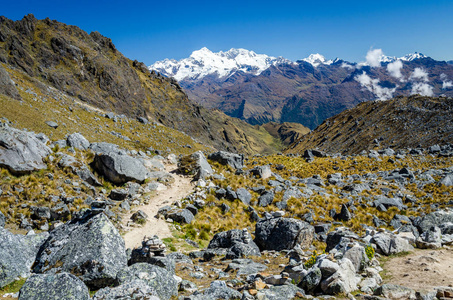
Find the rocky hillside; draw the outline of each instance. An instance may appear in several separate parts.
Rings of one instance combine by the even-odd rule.
[[[367,63],[352,63],[339,59],[327,60],[321,55],[317,54],[305,59],[294,62],[282,60],[272,64],[262,65],[259,73],[253,72],[254,68],[229,68],[228,73],[214,72],[202,72],[195,68],[184,69],[185,61],[173,62],[172,66],[176,64],[178,68],[162,68],[161,64],[150,66],[169,77],[176,76],[180,84],[188,94],[190,98],[206,107],[218,108],[227,114],[245,120],[251,124],[261,124],[269,122],[298,122],[311,129],[315,128],[325,120],[361,102],[378,99],[389,99],[396,96],[418,94],[430,96],[453,96],[453,66],[446,62],[434,60],[419,53],[415,53],[401,58],[381,56],[377,65],[371,65]],[[191,57],[191,65],[206,67],[217,62],[208,60],[199,52],[196,57]],[[180,74],[181,68],[186,73]]]
[[[391,147],[395,149],[425,147],[432,145],[450,143],[453,139],[453,99],[449,97],[443,97],[435,98],[419,96],[412,96],[408,97],[397,97],[391,100],[383,101],[371,101],[362,103],[335,116],[326,120],[312,132],[304,136],[289,147],[286,151],[290,153],[302,153],[308,149],[317,149],[331,153],[354,154],[379,148]]]
[[[125,58],[115,47],[111,40],[95,32],[88,34],[77,27],[63,24],[49,19],[38,20],[31,14],[15,22],[4,17],[0,18],[0,61],[2,65],[1,93],[12,99],[22,100],[33,106],[29,100],[49,101],[48,106],[53,106],[63,98],[66,104],[60,103],[65,112],[75,104],[134,119],[141,118],[185,133],[207,146],[213,146],[220,149],[248,153],[264,152],[268,153],[278,150],[273,148],[280,143],[265,131],[256,129],[246,123],[231,118],[219,112],[211,112],[191,102],[176,81],[148,71],[144,64]],[[1,106],[10,108],[1,111],[1,116],[17,122],[17,126],[43,132],[40,119],[35,119],[36,115],[44,115],[56,110],[37,104],[29,111],[21,109],[23,117],[27,124],[21,123],[10,114],[18,111],[19,102],[4,102]],[[72,120],[81,117],[73,115]],[[1,101],[9,101],[6,97]],[[48,120],[53,116],[47,115]],[[36,114],[37,109],[42,111]],[[11,78],[15,84],[11,84]],[[85,119],[85,125],[89,126]]]
[[[327,154],[307,160],[297,155],[245,156],[226,152],[212,152],[207,157],[200,151],[178,158],[172,154],[166,158],[135,150],[126,150],[114,144],[90,142],[76,132],[63,140],[51,141],[45,135],[18,130],[5,121],[0,126],[0,267],[0,294],[10,299],[171,299],[182,297],[186,299],[304,299],[314,297],[345,297],[359,299],[398,299],[416,299],[416,294],[428,299],[448,299],[453,290],[445,284],[453,280],[452,272],[437,265],[451,265],[453,180],[453,145],[432,146],[427,149],[388,149],[375,155],[340,156]],[[192,178],[195,184],[187,196],[162,203],[156,216],[147,216],[142,209],[153,204],[154,196],[173,184],[175,175]],[[421,260],[407,259],[406,265],[414,264],[408,275],[423,280],[421,284],[411,288],[396,284],[401,278],[392,278],[386,273],[391,256],[420,255],[419,249],[430,249]],[[171,228],[172,236],[162,239],[144,231],[142,245],[126,250],[123,232],[137,229],[162,217]],[[180,175],[163,170],[177,163]],[[29,231],[26,236],[17,232]]]

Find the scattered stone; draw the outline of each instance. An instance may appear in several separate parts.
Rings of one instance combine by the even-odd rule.
[[[57,123],[53,121],[45,121],[45,122],[48,126],[53,128],[56,129],[57,129],[59,125]]]
[[[133,214],[132,213],[131,220],[134,221],[136,223],[141,224],[145,224],[148,219],[148,215],[144,212],[142,210],[138,210],[138,211]]]
[[[190,224],[194,218],[194,216],[190,210],[186,209],[177,209],[175,210],[170,210],[165,216],[165,218],[168,218],[174,221],[175,222],[182,224]]]

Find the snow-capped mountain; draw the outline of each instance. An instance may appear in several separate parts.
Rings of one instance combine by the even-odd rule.
[[[302,59],[302,60],[309,63],[315,67],[316,67],[322,64],[326,65],[330,65],[335,61],[331,60],[326,60],[324,56],[318,53],[314,54],[309,55],[309,57]]]
[[[226,52],[213,52],[205,47],[192,53],[189,58],[182,59],[178,61],[173,59],[172,60],[166,59],[155,63],[148,68],[151,70],[155,70],[166,76],[174,78],[179,81],[186,79],[200,79],[208,75],[215,74],[220,78],[226,77],[237,71],[258,75],[271,66],[286,63],[292,62],[282,57],[274,57],[263,54],[256,54],[255,52],[244,49],[235,49],[233,48]]]
[[[412,61],[418,59],[424,58],[428,58],[429,57],[421,53],[415,52],[414,52],[401,57],[389,56],[382,55],[379,60],[380,62],[385,63],[390,63],[398,60],[405,61]]]

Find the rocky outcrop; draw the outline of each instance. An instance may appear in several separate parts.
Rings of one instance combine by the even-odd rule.
[[[63,299],[74,300],[86,300],[90,299],[89,291],[86,285],[79,279],[75,276],[71,274],[63,272],[58,274],[35,274],[30,277],[27,280],[20,290],[19,295],[19,300],[31,300],[40,299],[59,300]]]
[[[61,272],[70,272],[78,277],[82,280],[90,287],[100,288],[111,285],[115,282],[117,272],[121,269],[126,266],[127,262],[124,241],[116,229],[106,216],[102,213],[94,215],[87,212],[85,215],[58,227],[50,233],[50,237],[46,241],[41,248],[37,256],[34,271],[38,273],[44,273],[53,274]]]
[[[255,242],[261,250],[282,250],[287,249],[289,250],[293,248],[297,245],[299,245],[303,248],[308,248],[312,243],[314,236],[314,227],[303,221],[290,218],[279,218],[265,219],[257,222],[255,232]]]
[[[45,169],[48,166],[44,163],[43,159],[51,153],[51,149],[44,144],[32,133],[9,127],[8,124],[0,123],[0,167],[5,167],[15,174],[22,174],[37,170]]]

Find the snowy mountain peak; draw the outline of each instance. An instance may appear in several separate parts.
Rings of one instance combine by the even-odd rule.
[[[309,63],[315,67],[319,66],[321,64],[329,65],[333,63],[333,60],[326,60],[324,56],[318,53],[314,54],[309,55],[309,57],[302,59],[302,60]]]
[[[292,62],[281,57],[277,58],[263,54],[256,54],[255,52],[244,49],[237,49],[233,48],[225,52],[213,52],[204,46],[199,50],[193,51],[189,58],[182,59],[178,61],[166,59],[155,63],[148,68],[151,70],[155,70],[169,77],[173,77],[178,81],[186,79],[200,79],[208,75],[216,75],[220,78],[228,76],[237,71],[241,71],[255,75],[258,75],[272,65]]]
[[[415,52],[416,53],[411,53],[399,58],[400,60],[405,61],[412,61],[416,59],[426,58],[429,57],[421,53]]]

